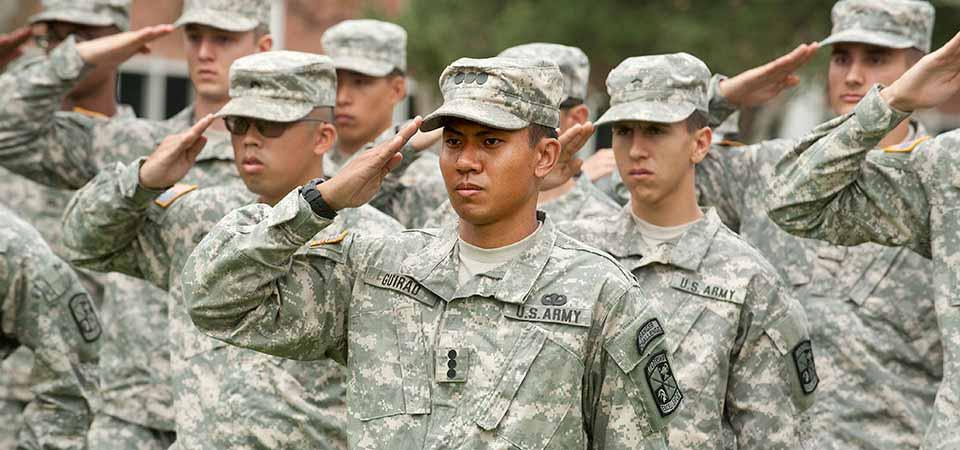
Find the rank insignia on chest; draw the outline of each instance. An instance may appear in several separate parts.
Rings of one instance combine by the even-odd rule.
[[[813,393],[816,389],[819,383],[819,378],[816,370],[812,348],[811,340],[804,340],[793,349],[792,354],[801,388],[804,394],[808,395]]]
[[[469,370],[471,359],[471,352],[469,348],[441,347],[436,350],[435,367],[435,380],[439,383],[466,383]]]
[[[660,351],[651,357],[644,368],[644,374],[651,393],[661,416],[665,417],[670,415],[677,410],[683,398],[679,385],[672,371],[667,355],[666,351]]]

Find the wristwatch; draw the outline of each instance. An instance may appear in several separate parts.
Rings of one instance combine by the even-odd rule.
[[[307,183],[301,190],[301,195],[310,206],[312,210],[315,214],[328,220],[332,220],[337,216],[337,212],[323,199],[321,194],[317,189],[318,185],[326,181],[326,178],[316,178]]]

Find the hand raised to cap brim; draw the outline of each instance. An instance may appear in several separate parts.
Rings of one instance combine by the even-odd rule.
[[[146,54],[150,52],[149,43],[174,31],[174,26],[165,24],[146,27],[138,30],[114,34],[100,38],[78,43],[76,47],[80,56],[86,63],[96,66],[118,66],[136,54]]]
[[[166,137],[141,166],[139,174],[140,185],[146,188],[156,190],[168,188],[181,180],[193,166],[197,157],[206,144],[207,140],[203,135],[207,128],[217,119],[212,115],[208,115],[200,120],[186,131]]]
[[[589,140],[595,130],[593,123],[589,121],[583,124],[576,124],[565,131],[559,138],[561,149],[557,163],[541,184],[540,191],[546,191],[561,186],[573,177],[579,173],[584,161],[576,155]]]
[[[763,65],[753,68],[741,73],[734,77],[721,81],[719,87],[720,93],[728,102],[741,108],[759,106],[776,97],[784,91],[797,85],[801,80],[795,73],[812,59],[819,48],[819,43],[815,42],[810,44],[801,44],[789,53]]]
[[[361,152],[340,170],[337,175],[326,182],[319,185],[317,189],[326,203],[335,210],[358,207],[370,201],[379,190],[383,180],[389,172],[398,166],[402,159],[400,151],[417,132],[422,122],[422,118],[418,116],[400,128],[396,136],[369,150]]]
[[[29,27],[24,27],[6,34],[0,35],[0,72],[11,62],[22,56],[23,52],[21,48],[30,38],[32,34]]]
[[[960,32],[941,48],[925,56],[887,88],[881,91],[880,95],[890,106],[900,111],[909,112],[934,107],[944,102],[955,95],[960,89]]]

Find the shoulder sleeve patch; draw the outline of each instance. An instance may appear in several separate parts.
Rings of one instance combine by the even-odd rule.
[[[109,117],[101,113],[79,107],[74,107],[73,112],[92,118],[105,120],[109,119]]]
[[[319,248],[326,245],[331,245],[341,243],[348,235],[348,231],[344,230],[337,236],[332,238],[309,241],[308,246],[314,249]]]
[[[887,147],[883,149],[883,152],[888,153],[911,153],[917,146],[926,141],[930,139],[930,136],[925,136],[909,143],[900,144]]]
[[[158,206],[166,209],[184,195],[197,189],[197,185],[182,184],[178,183],[166,191],[155,199],[154,203]]]

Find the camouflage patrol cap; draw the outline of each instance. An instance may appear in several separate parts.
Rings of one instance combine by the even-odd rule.
[[[334,107],[336,97],[336,73],[330,58],[323,55],[290,51],[270,51],[239,58],[231,65],[229,94],[231,99],[215,116],[239,116],[279,122],[291,122],[304,118],[316,107]]]
[[[178,27],[194,24],[208,26],[222,30],[233,32],[244,32],[253,30],[261,25],[270,26],[271,8],[271,0],[185,0],[182,14],[174,24]]]
[[[499,57],[484,59],[461,58],[446,68],[440,78],[440,87],[444,100],[443,105],[424,119],[421,130],[428,131],[443,127],[443,119],[450,117],[466,119],[492,128],[508,130],[522,129],[533,123],[554,128],[559,127],[559,105],[562,99],[563,77],[556,63],[540,60],[523,60]]]
[[[550,43],[531,43],[508,48],[497,56],[519,59],[545,59],[555,62],[559,67],[564,79],[564,102],[573,99],[581,102],[586,99],[588,87],[590,68],[588,57],[580,48]]]
[[[403,28],[396,24],[375,20],[365,19],[361,20],[348,20],[341,22],[325,31],[321,39],[324,52],[332,58],[337,69],[347,70],[375,77],[383,77],[395,70],[406,72],[406,56],[407,34]]]
[[[130,27],[130,0],[42,0],[42,11],[29,19],[30,23],[57,21],[88,26],[108,26],[113,25],[122,31],[127,31]]]
[[[626,121],[645,121],[661,123],[673,123],[683,121],[696,111],[708,113],[708,88],[711,76],[710,70],[701,60],[689,54],[683,53],[661,55],[632,57],[621,62],[609,75],[606,82],[611,106],[597,121],[597,125]]]
[[[821,46],[839,43],[860,43],[898,49],[916,48],[924,52],[930,52],[934,22],[935,8],[928,1],[909,0],[842,0],[834,5],[832,12],[833,29],[830,36],[821,42]]]

